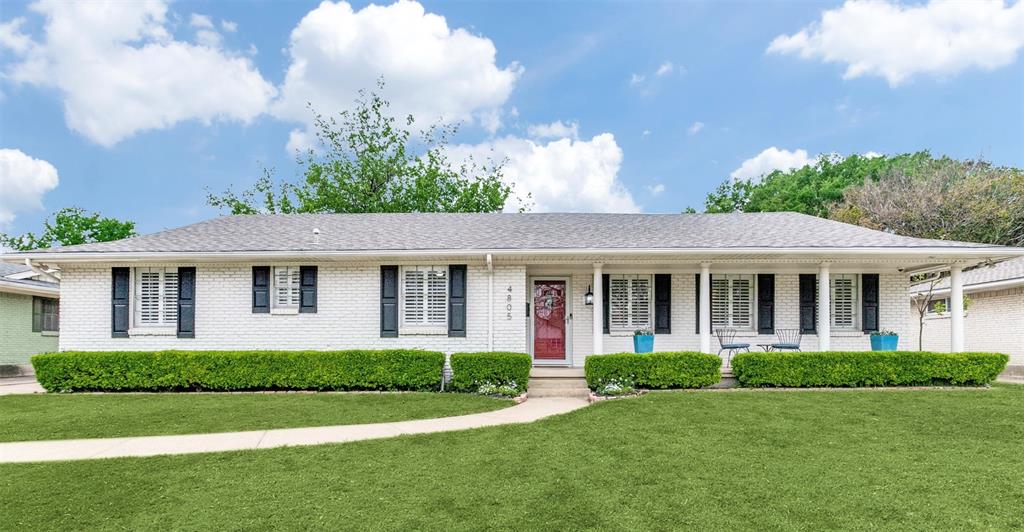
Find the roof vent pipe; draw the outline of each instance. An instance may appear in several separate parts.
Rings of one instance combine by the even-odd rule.
[[[312,232],[313,232],[313,244],[315,245],[319,245],[320,243],[320,231],[318,228],[314,228]]]

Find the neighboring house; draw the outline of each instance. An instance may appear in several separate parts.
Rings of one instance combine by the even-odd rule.
[[[1003,352],[1011,356],[1011,365],[1024,365],[1024,258],[1018,258],[987,266],[982,266],[963,273],[963,291],[969,302],[963,314],[966,326],[964,342],[967,350]],[[923,349],[945,351],[950,349],[951,305],[951,288],[949,279],[945,278],[935,285],[923,327]],[[911,286],[911,298],[927,297],[928,283]],[[920,315],[911,301],[911,315],[916,325]]]
[[[47,276],[36,272],[25,266],[0,263],[0,365],[20,365],[27,364],[31,356],[38,353],[56,351],[58,347],[59,313],[59,285]]]
[[[180,228],[118,241],[8,254],[2,258],[60,270],[62,282],[61,350],[426,348],[447,351],[509,350],[530,353],[537,364],[582,366],[588,354],[631,351],[633,330],[650,326],[656,331],[655,350],[719,350],[713,329],[734,327],[749,344],[774,342],[776,328],[801,329],[803,349],[869,350],[868,331],[891,328],[909,339],[915,326],[906,310],[909,273],[943,264],[970,266],[986,261],[1024,255],[1024,248],[908,238],[796,213],[677,214],[492,214],[350,214],[225,216]]]

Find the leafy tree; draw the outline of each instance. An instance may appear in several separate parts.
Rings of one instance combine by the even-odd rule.
[[[1016,246],[1024,245],[1024,173],[1020,169],[994,166],[984,161],[959,161],[941,158],[909,171],[896,167],[888,169],[878,180],[867,180],[844,191],[843,202],[830,208],[830,218],[899,234],[917,237],[978,242]]]
[[[276,213],[460,212],[492,212],[502,210],[514,189],[502,180],[503,163],[478,165],[472,159],[456,167],[446,157],[446,148],[458,128],[438,123],[415,136],[411,131],[415,119],[410,115],[400,124],[388,111],[389,103],[375,92],[361,91],[353,109],[340,112],[338,119],[326,118],[312,110],[320,150],[308,150],[299,161],[303,176],[298,182],[284,182],[275,185],[272,172],[266,169],[253,188],[236,195],[229,189],[223,195],[208,194],[208,204],[236,214]],[[378,88],[383,89],[383,82],[378,82]]]
[[[31,232],[18,236],[0,234],[0,244],[21,251],[43,248],[118,240],[136,235],[134,222],[103,217],[98,213],[87,214],[83,209],[76,207],[68,207],[55,212],[52,223],[49,218],[44,223],[44,230],[38,236]]]
[[[864,183],[865,179],[877,180],[882,173],[893,167],[910,168],[932,159],[928,151],[894,156],[867,157],[859,155],[853,155],[843,158],[833,155],[824,155],[818,158],[814,164],[787,171],[775,170],[758,181],[753,180],[725,181],[713,192],[708,195],[705,202],[706,212],[762,212],[793,211],[823,217],[827,216],[831,205],[842,201],[844,190],[851,185]]]

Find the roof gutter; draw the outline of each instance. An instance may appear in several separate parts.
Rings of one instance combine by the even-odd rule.
[[[381,257],[428,256],[446,257],[499,254],[505,257],[532,256],[623,256],[646,255],[679,258],[705,258],[719,256],[753,254],[768,255],[850,257],[900,257],[927,258],[935,260],[1011,258],[1024,255],[1024,248],[996,247],[959,248],[939,247],[908,248],[902,247],[810,248],[745,247],[737,248],[568,248],[514,249],[466,249],[460,250],[440,249],[396,250],[337,250],[170,252],[24,252],[0,255],[0,261],[43,261],[59,263],[92,262],[188,261],[202,259],[218,261],[305,258],[310,257],[348,259]]]
[[[965,284],[963,288],[965,293],[974,293],[978,292],[1014,288],[1018,286],[1024,286],[1024,276],[1019,278],[1007,279],[973,284],[969,285]],[[951,290],[950,286],[941,288],[935,288],[932,292],[933,296],[944,296],[949,294]],[[911,294],[915,297],[927,295],[927,289],[913,290]]]
[[[46,287],[35,285],[31,285],[15,281],[11,281],[0,278],[0,292],[34,296],[51,297],[59,297],[60,293],[59,287]]]

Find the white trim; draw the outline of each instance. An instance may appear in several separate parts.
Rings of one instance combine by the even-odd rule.
[[[747,247],[725,248],[586,248],[496,249],[477,248],[471,249],[363,250],[228,251],[202,252],[25,252],[0,255],[0,260],[21,263],[24,259],[58,262],[101,262],[154,260],[195,262],[199,259],[211,259],[215,261],[255,261],[297,258],[325,258],[425,256],[447,257],[491,254],[495,257],[528,255],[609,256],[630,255],[685,256],[700,258],[728,255],[759,254],[789,256],[798,255],[835,258],[865,256],[888,256],[925,257],[936,261],[955,258],[986,258],[991,259],[1024,256],[1024,248],[989,246],[967,247],[894,247]]]
[[[144,336],[176,336],[176,326],[141,326],[139,327],[130,327],[128,331],[129,337]]]
[[[963,289],[965,293],[970,293],[1014,288],[1018,286],[1024,286],[1024,277],[1019,278],[1007,279],[996,281],[992,281],[968,285],[964,285]],[[950,287],[945,287],[941,288],[935,288],[932,292],[932,296],[941,296],[948,297],[951,291]],[[927,295],[927,290],[919,290],[917,291],[912,291],[911,296],[913,298],[921,297]]]
[[[19,282],[14,282],[3,279],[0,279],[0,292],[17,294],[57,298],[61,297],[59,287],[47,287],[35,285],[31,285]]]
[[[527,293],[531,307],[528,330],[528,339],[527,346],[533,365],[573,366],[573,351],[572,347],[573,331],[572,280],[571,276],[559,275],[551,275],[549,276],[532,276],[528,277]],[[534,339],[535,333],[534,329],[536,308],[534,304],[533,293],[534,283],[539,280],[563,281],[566,287],[565,304],[566,321],[564,333],[565,337],[565,360],[537,360],[534,356]]]

